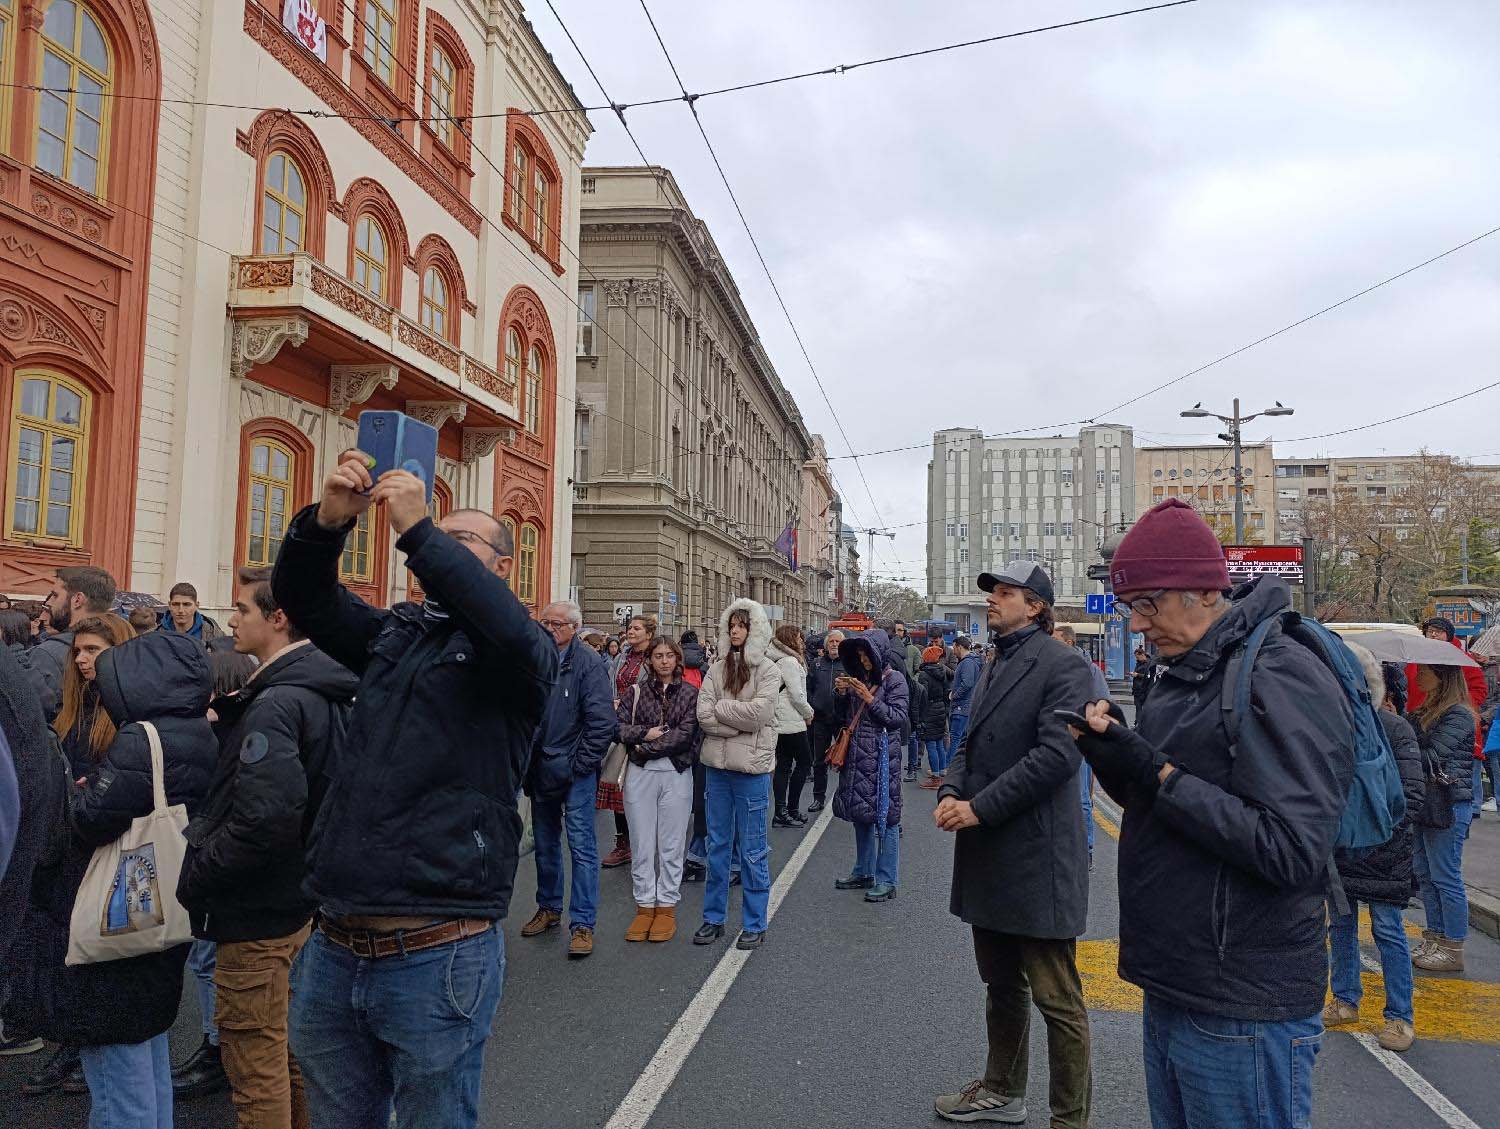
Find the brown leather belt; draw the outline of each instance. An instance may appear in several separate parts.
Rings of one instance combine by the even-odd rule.
[[[409,954],[464,940],[492,929],[493,921],[486,919],[455,919],[412,930],[399,930],[389,933],[345,929],[321,915],[317,926],[328,940],[364,959],[378,959]]]

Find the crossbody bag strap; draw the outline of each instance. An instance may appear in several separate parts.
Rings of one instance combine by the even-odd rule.
[[[152,722],[146,721],[140,723],[146,734],[150,749],[152,776],[154,811],[164,811],[168,806],[164,783],[164,754],[159,732]]]

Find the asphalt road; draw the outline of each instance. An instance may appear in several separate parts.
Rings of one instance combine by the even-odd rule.
[[[626,869],[603,872],[598,949],[587,962],[567,962],[563,932],[523,941],[517,931],[533,907],[534,865],[524,858],[506,936],[509,959],[505,992],[486,1061],[482,1125],[523,1126],[628,1128],[660,1097],[648,1121],[652,1129],[850,1125],[879,1129],[940,1124],[930,1111],[933,1094],[958,1088],[979,1073],[983,1055],[983,996],[964,927],[946,912],[951,842],[930,823],[931,795],[908,784],[900,893],[894,902],[874,906],[831,885],[853,862],[849,825],[831,820],[777,909],[764,948],[746,958],[716,1010],[689,1008],[732,945],[694,948],[687,937],[698,922],[703,886],[687,886],[678,939],[667,945],[627,944],[621,939],[632,909]],[[1410,1087],[1346,1032],[1329,1033],[1317,1066],[1315,1125],[1340,1129],[1500,1127],[1500,943],[1474,935],[1462,988],[1435,984],[1417,1000],[1419,1044],[1400,1060],[1410,1072]],[[1098,833],[1090,929],[1079,952],[1088,954],[1094,1060],[1096,1127],[1147,1125],[1134,992],[1115,981],[1107,956],[1116,931],[1114,843],[1102,827]],[[0,1059],[0,1127],[74,1127],[86,1123],[87,1097],[20,1098],[15,1087],[40,1056]],[[662,1084],[615,1116],[685,1012],[707,1021],[695,1046],[675,1042],[648,1075]],[[228,1129],[235,1122],[226,1096],[179,1104],[175,1123],[184,1129]],[[1044,1026],[1034,1017],[1030,1125],[1046,1125]],[[187,990],[172,1043],[179,1057],[197,1045],[195,996]],[[780,875],[808,831],[773,830],[773,868]],[[1424,1037],[1424,1004],[1443,1016]],[[1366,1015],[1378,1018],[1379,1003],[1366,998]],[[1412,1093],[1422,1089],[1441,1114]],[[612,829],[600,818],[601,844]]]

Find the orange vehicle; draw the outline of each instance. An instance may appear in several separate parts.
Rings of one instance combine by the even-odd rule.
[[[828,630],[838,629],[847,633],[863,632],[874,628],[876,622],[866,614],[857,612],[849,612],[828,623]]]

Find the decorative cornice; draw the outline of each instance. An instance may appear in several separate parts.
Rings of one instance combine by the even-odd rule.
[[[466,354],[464,358],[463,377],[483,390],[509,404],[515,405],[517,390],[515,384],[504,380],[494,371]]]
[[[330,407],[335,414],[342,415],[349,407],[366,402],[377,388],[393,389],[399,380],[399,368],[393,364],[373,364],[369,365],[335,365],[329,367]]]
[[[234,322],[230,354],[230,374],[236,378],[243,378],[255,365],[268,363],[276,357],[283,345],[289,343],[295,348],[307,341],[310,325],[305,318],[294,316],[241,320]]]
[[[467,402],[462,400],[437,400],[423,401],[407,400],[404,409],[407,415],[421,422],[427,423],[440,431],[445,423],[451,420],[460,422],[465,418],[468,406]]]
[[[496,428],[463,428],[461,461],[469,463],[490,455],[501,441],[505,441],[508,445],[514,442],[517,430],[512,427],[500,427]]]
[[[615,279],[605,281],[604,286],[608,307],[626,307],[631,287],[630,280]]]
[[[409,346],[435,362],[456,373],[460,371],[461,354],[459,350],[398,314],[397,319],[397,337],[400,342]]]

